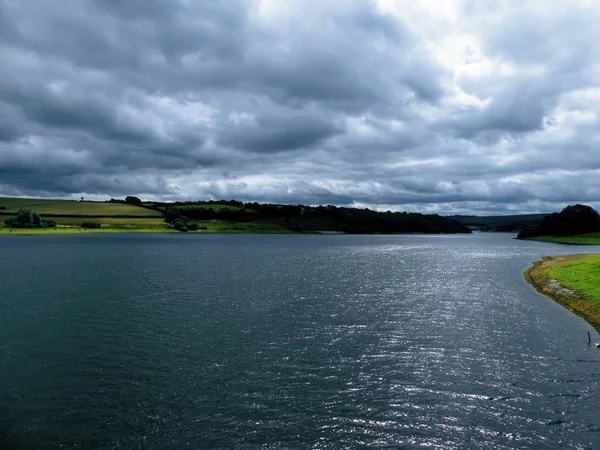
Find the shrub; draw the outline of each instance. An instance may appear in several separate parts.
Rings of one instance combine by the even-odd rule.
[[[196,223],[190,223],[187,225],[187,229],[190,231],[196,231],[200,228],[198,224]]]
[[[173,224],[174,229],[175,229],[182,232],[187,232],[188,230],[188,226],[187,228],[186,223],[178,219],[174,221]]]
[[[538,236],[542,234],[541,233],[538,226],[526,226],[519,232],[517,238],[520,239],[525,239]]]
[[[81,225],[82,228],[97,229],[101,228],[101,224],[96,222],[83,222]]]

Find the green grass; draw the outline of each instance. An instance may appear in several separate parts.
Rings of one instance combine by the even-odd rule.
[[[21,208],[27,208],[39,213],[40,215],[49,214],[95,216],[151,216],[162,217],[162,212],[144,208],[131,204],[104,202],[83,202],[72,200],[56,200],[25,198],[0,198],[0,207],[4,206],[6,209],[0,211],[8,213],[15,212]]]
[[[168,226],[161,217],[153,218],[137,218],[133,217],[129,218],[117,218],[113,217],[93,218],[88,219],[80,217],[54,217],[50,219],[53,220],[59,225],[72,226],[79,226],[84,222],[96,222],[111,227],[127,227],[150,228],[164,228]]]
[[[546,257],[539,261],[535,262],[533,266],[525,272],[525,278],[541,292],[549,296],[557,302],[585,319],[600,332],[600,255],[575,255]]]
[[[532,238],[527,239],[537,241],[557,243],[561,244],[582,245],[600,245],[600,233],[588,233],[579,235],[567,236],[539,236]]]
[[[11,229],[3,227],[3,222],[11,215],[0,215],[0,234],[26,235],[31,234],[43,235],[56,234],[129,232],[177,232],[167,227],[161,212],[128,204],[103,202],[82,202],[70,200],[56,200],[23,198],[0,198],[0,206],[6,206],[5,210],[0,211],[5,213],[14,212],[21,208],[28,208],[41,214],[43,218],[55,221],[59,227],[51,229]],[[206,230],[198,230],[189,234],[210,233],[265,233],[269,234],[292,233],[283,225],[278,223],[256,222],[243,222],[211,220],[209,221],[197,221],[198,225],[206,227]],[[243,208],[222,204],[210,204],[208,205],[196,205],[187,207],[219,210],[238,210]],[[84,229],[79,226],[84,222],[97,222],[103,226],[99,229]],[[47,214],[62,215],[66,217],[48,217]],[[134,217],[136,216],[156,216],[154,217]],[[115,215],[128,217],[110,217]]]
[[[581,256],[577,255],[572,257],[561,259],[554,263],[546,272],[549,278],[558,280],[560,284],[569,289],[575,290],[581,296],[600,305],[600,255],[587,255]]]
[[[89,221],[97,221],[103,225],[101,229],[87,229],[81,228],[81,218],[56,218],[59,226],[55,228],[39,229],[20,229],[0,228],[0,235],[37,235],[93,233],[138,232],[148,233],[153,232],[179,232],[170,228],[162,219],[112,218],[107,218]],[[194,222],[200,226],[204,226],[207,230],[190,231],[189,234],[217,233],[236,234],[258,233],[263,234],[287,234],[292,233],[281,225],[261,222],[241,222],[215,221]]]
[[[197,221],[198,225],[202,227],[203,226],[207,228],[206,230],[199,230],[193,233],[278,233],[276,234],[285,233],[292,233],[287,229],[281,225],[261,222],[239,222],[217,221]]]
[[[164,228],[139,228],[135,227],[129,228],[125,227],[119,228],[84,229],[79,227],[58,227],[56,228],[48,228],[44,229],[40,228],[28,229],[20,229],[0,228],[0,235],[56,235],[79,234],[106,233],[121,233],[125,232],[146,233],[165,233],[179,233],[176,230]]]

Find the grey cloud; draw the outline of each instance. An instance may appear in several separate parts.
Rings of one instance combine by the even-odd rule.
[[[439,35],[411,28],[410,18],[383,13],[374,0],[288,2],[273,2],[271,16],[264,13],[261,0],[198,2],[155,0],[70,0],[60,9],[41,0],[5,0],[0,8],[0,115],[0,195],[119,196],[137,194],[159,199],[229,198],[311,204],[324,203],[445,212],[460,211],[538,211],[572,201],[594,201],[596,160],[599,108],[585,94],[578,103],[568,98],[576,89],[598,88],[595,37],[598,33],[599,11],[579,6],[541,15],[520,2],[492,3],[484,8],[467,1],[468,15],[462,10],[460,26],[477,38],[488,61],[510,64],[513,72],[466,77],[439,63],[432,47],[439,44]],[[457,91],[487,102],[484,106],[454,102]],[[507,18],[495,24],[490,15]]]
[[[482,110],[473,108],[463,111],[457,116],[450,119],[446,125],[447,129],[461,138],[472,139],[478,137],[498,139],[508,134],[514,134],[525,133],[543,129],[545,121],[555,104],[556,99],[541,91],[533,79],[528,81],[516,86],[508,86],[491,100],[490,105]]]
[[[263,115],[243,123],[226,123],[226,128],[223,132],[222,144],[244,150],[269,153],[290,150],[296,150],[317,145],[322,141],[343,131],[341,127],[333,122],[330,118],[320,117],[316,114],[308,112],[284,111],[283,113]]]
[[[595,51],[595,43],[589,39],[592,34],[597,34],[600,28],[596,17],[576,4],[571,4],[561,14],[525,14],[516,7],[504,19],[502,28],[498,27],[492,30],[486,42],[487,49],[522,64],[545,64],[552,63],[555,69],[557,64],[576,64],[575,68],[585,62]]]
[[[21,137],[22,133],[20,127],[19,122],[15,116],[13,109],[4,104],[0,103],[0,143],[8,143],[13,142],[17,140]]]

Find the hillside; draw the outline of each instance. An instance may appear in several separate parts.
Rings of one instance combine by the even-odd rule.
[[[565,207],[561,212],[550,215],[544,218],[542,222],[533,226],[525,227],[520,231],[517,237],[520,239],[528,239],[551,242],[569,244],[590,244],[595,245],[600,243],[600,214],[588,205],[577,204]]]
[[[164,208],[168,220],[174,222],[178,220],[207,221],[214,220],[276,224],[292,232],[310,232],[331,231],[356,234],[365,233],[391,234],[396,233],[470,233],[469,229],[457,221],[436,215],[423,215],[418,213],[396,212],[381,212],[364,209],[338,207],[333,205],[321,206],[244,203],[232,200],[217,202],[175,203],[169,204],[157,203],[153,206]],[[216,207],[220,204],[232,206],[231,208]]]
[[[534,226],[540,224],[546,216],[551,215],[549,214],[532,214],[516,215],[494,216],[468,216],[460,215],[448,216],[448,218],[456,220],[473,229],[484,231],[517,231],[528,226]]]
[[[457,221],[436,215],[400,212],[379,212],[366,209],[347,208],[332,206],[278,205],[272,204],[244,203],[233,200],[160,203],[149,202],[127,203],[121,200],[112,200],[103,202],[93,201],[56,200],[23,198],[0,198],[0,214],[8,220],[7,226],[1,229],[4,233],[8,227],[11,232],[26,232],[17,230],[21,225],[14,219],[18,209],[28,209],[40,215],[43,220],[55,222],[58,227],[52,231],[48,230],[43,232],[88,231],[92,228],[98,231],[124,230],[135,231],[189,231],[231,233],[314,233],[324,231],[346,233],[376,233],[380,234],[399,233],[470,233],[469,229]]]
[[[46,217],[61,216],[73,216],[78,217],[82,216],[95,217],[163,217],[163,214],[159,211],[142,207],[137,205],[120,202],[100,202],[86,201],[41,199],[23,198],[0,198],[0,214],[7,215],[16,213],[19,209],[24,208],[33,210]]]

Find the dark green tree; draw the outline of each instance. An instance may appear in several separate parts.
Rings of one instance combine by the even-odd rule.
[[[14,218],[10,218],[5,221],[6,226],[10,227],[19,228],[51,228],[56,227],[56,223],[53,221],[47,221],[43,220],[39,214],[28,209],[20,209]]]
[[[555,213],[546,217],[538,227],[529,227],[523,230],[519,233],[518,238],[525,238],[545,235],[556,236],[566,236],[598,231],[600,227],[600,215],[591,207],[587,205],[578,204],[574,205],[570,205],[565,208],[559,213]]]
[[[128,196],[125,198],[125,202],[129,203],[140,204],[142,203],[141,199],[137,197],[133,196]]]
[[[24,225],[29,224],[33,224],[33,214],[31,210],[29,209],[19,209],[15,217],[16,222],[17,222]]]

